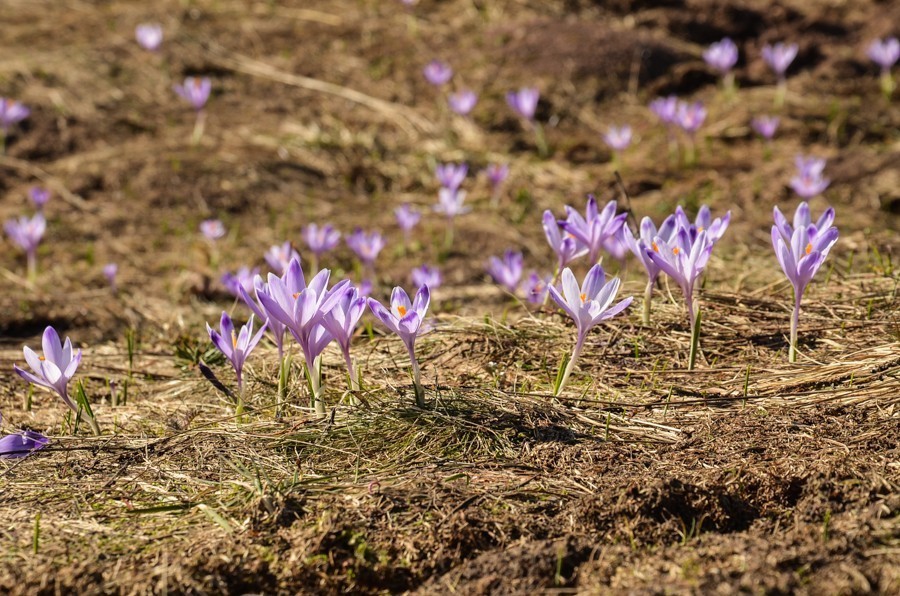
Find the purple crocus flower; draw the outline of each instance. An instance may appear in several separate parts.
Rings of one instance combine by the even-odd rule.
[[[448,98],[448,102],[451,110],[457,114],[464,116],[469,114],[474,108],[477,102],[478,98],[477,94],[470,90],[463,90],[458,92],[450,94]]]
[[[700,231],[692,242],[690,229],[680,227],[668,241],[657,235],[645,253],[650,260],[677,283],[682,290],[690,319],[691,329],[695,329],[697,313],[694,307],[693,296],[695,284],[705,269],[715,243],[710,240],[708,230]]]
[[[628,214],[615,215],[617,203],[613,200],[608,202],[602,211],[599,211],[596,199],[593,195],[588,195],[585,218],[572,208],[566,205],[567,216],[566,220],[559,222],[563,229],[588,249],[590,264],[595,264],[598,260],[605,241],[619,232]]]
[[[649,217],[644,217],[641,222],[640,229],[640,237],[636,238],[631,230],[627,225],[623,225],[623,241],[630,251],[640,260],[648,276],[648,281],[645,291],[643,309],[643,325],[649,325],[650,319],[652,292],[660,272],[659,266],[648,256],[647,251],[651,249],[655,238],[660,237],[667,242],[671,240],[672,236],[678,228],[676,217],[674,214],[667,217],[658,229]]]
[[[348,285],[335,305],[324,318],[322,323],[340,347],[345,360],[350,381],[350,390],[360,390],[359,380],[355,373],[352,359],[350,353],[350,344],[361,317],[365,312],[367,304],[366,298],[362,296],[357,288]]]
[[[356,228],[354,232],[346,237],[347,244],[366,266],[372,267],[379,254],[386,244],[380,232],[374,231],[367,233],[360,228]]]
[[[507,93],[506,98],[508,104],[518,115],[527,120],[534,120],[536,110],[540,95],[539,91],[535,88],[524,87],[516,91],[511,91]]]
[[[415,339],[426,330],[425,318],[430,302],[430,291],[427,285],[423,285],[416,293],[412,303],[407,293],[400,287],[395,287],[392,292],[389,309],[373,298],[368,298],[368,304],[373,314],[391,331],[399,336],[407,350],[410,358],[413,374],[413,381],[415,389],[416,402],[419,407],[425,407],[424,392],[421,382],[421,373],[415,354]]]
[[[762,55],[764,60],[775,73],[780,80],[784,78],[786,71],[798,54],[798,44],[786,44],[781,41],[773,45],[767,45],[762,48]]]
[[[900,41],[895,37],[881,39],[876,39],[867,47],[867,56],[880,67],[882,72],[889,71],[900,58]]]
[[[774,136],[779,126],[780,120],[777,116],[761,115],[751,119],[751,126],[756,133],[767,140],[771,140]]]
[[[628,148],[632,140],[632,130],[630,126],[625,125],[621,126],[610,126],[605,134],[602,135],[604,141],[609,147],[615,151],[623,151]]]
[[[283,361],[284,349],[284,336],[286,329],[285,325],[279,320],[269,316],[269,315],[259,298],[260,294],[264,293],[269,294],[268,286],[261,276],[257,275],[253,278],[252,295],[250,290],[244,288],[244,286],[238,286],[237,290],[239,296],[256,317],[260,319],[269,321],[266,328],[272,336],[278,352],[279,361]],[[255,300],[250,296],[256,296]],[[299,265],[299,258],[296,259]]]
[[[649,105],[649,109],[658,117],[661,122],[667,125],[675,124],[678,100],[674,94],[664,98],[662,97],[654,99]]]
[[[254,290],[254,277],[258,276],[259,272],[259,267],[251,269],[243,265],[235,273],[229,272],[224,273],[221,278],[222,283],[228,292],[234,296],[239,297],[240,293],[239,289],[243,288],[246,292],[250,292]]]
[[[468,213],[471,209],[463,206],[464,201],[467,193],[461,190],[453,190],[446,188],[439,189],[439,202],[434,207],[434,211],[451,219],[463,214]]]
[[[19,102],[6,98],[0,97],[0,129],[2,129],[3,137],[7,135],[10,128],[15,124],[27,118],[30,114],[30,109]]]
[[[107,263],[102,269],[102,273],[109,283],[113,293],[116,293],[117,289],[117,281],[118,265],[115,263]]]
[[[506,164],[499,164],[493,163],[488,165],[485,171],[487,175],[489,182],[494,189],[497,189],[507,178],[509,174],[509,166]]]
[[[790,362],[796,362],[797,334],[801,300],[806,288],[838,239],[838,230],[832,224],[836,215],[831,207],[825,211],[815,224],[812,224],[808,205],[804,200],[795,211],[793,227],[789,223],[776,205],[773,213],[775,224],[772,228],[772,237],[773,247],[783,271],[794,288],[794,308],[792,313],[789,358]]]
[[[549,289],[552,283],[552,276],[545,276],[543,277],[536,272],[531,272],[525,279],[522,284],[522,292],[529,303],[537,305],[543,304],[547,297]]]
[[[40,433],[29,430],[25,430],[0,437],[0,459],[12,459],[25,457],[36,451],[46,447],[50,441],[47,437]]]
[[[613,305],[620,286],[620,279],[613,278],[607,282],[602,266],[596,264],[591,267],[582,285],[579,285],[571,269],[565,268],[561,275],[561,291],[553,286],[549,287],[550,296],[575,321],[577,333],[576,345],[564,371],[555,389],[554,395],[558,396],[562,392],[580,354],[589,331],[596,325],[620,313],[631,304],[633,298],[629,297]]]
[[[822,175],[826,164],[826,160],[812,156],[796,155],[795,162],[798,172],[790,181],[790,185],[795,192],[801,197],[805,199],[811,198],[820,194],[828,187],[830,180]]]
[[[433,60],[423,69],[423,73],[427,81],[434,86],[441,86],[449,82],[453,75],[453,70],[448,64],[439,60]]]
[[[225,236],[226,230],[223,223],[217,219],[208,219],[200,223],[200,231],[205,238],[210,241],[214,241],[220,239]]]
[[[184,83],[180,85],[177,84],[173,86],[174,91],[182,98],[190,103],[194,110],[199,111],[203,109],[209,97],[211,90],[211,80],[206,77],[199,78],[190,76],[185,78]]]
[[[33,281],[36,275],[37,268],[36,255],[38,246],[41,241],[46,230],[46,221],[44,215],[39,212],[30,218],[25,216],[9,220],[4,225],[4,229],[9,238],[26,253],[28,278]]]
[[[39,355],[26,345],[23,349],[25,360],[34,373],[25,371],[14,364],[14,369],[17,374],[28,382],[53,390],[71,410],[77,414],[79,409],[75,402],[68,395],[67,385],[74,375],[82,359],[82,350],[74,351],[71,340],[67,337],[63,344],[57,332],[52,326],[48,326],[43,333],[42,340],[43,355]],[[88,415],[87,418],[95,434],[100,434],[99,427],[95,419]]]
[[[42,210],[50,200],[51,194],[50,190],[36,186],[29,189],[29,196],[32,202],[38,210]]]
[[[300,260],[300,256],[289,240],[279,245],[272,245],[264,256],[267,263],[276,275],[282,275],[292,259]]]
[[[137,25],[135,32],[135,37],[138,44],[144,49],[148,51],[157,51],[161,44],[163,39],[163,33],[162,26],[156,23],[146,23]]]
[[[738,60],[738,48],[730,38],[726,37],[720,41],[712,44],[703,52],[703,58],[708,65],[723,74],[727,74],[736,64]]]
[[[432,267],[424,264],[419,267],[414,268],[411,272],[411,281],[413,286],[417,289],[426,286],[433,290],[438,289],[442,284],[442,277],[440,271],[437,267]]]
[[[234,324],[228,313],[223,311],[220,321],[220,330],[216,331],[207,324],[206,326],[209,336],[213,343],[229,361],[234,369],[236,374],[239,392],[238,413],[242,410],[243,384],[242,370],[246,359],[259,342],[265,331],[268,321],[262,325],[255,335],[253,333],[254,315],[251,315],[249,321],[241,327],[240,331],[236,332]]]
[[[395,217],[398,225],[405,237],[408,237],[413,228],[418,224],[421,218],[421,212],[408,204],[403,204],[394,210]]]
[[[301,233],[304,240],[313,255],[311,268],[311,272],[318,271],[318,261],[321,255],[334,249],[337,245],[342,235],[332,225],[327,224],[320,227],[316,223],[312,223],[303,228]]]
[[[455,190],[459,189],[467,174],[468,170],[468,165],[464,163],[458,164],[450,163],[444,164],[437,164],[435,168],[435,175],[441,187],[451,190]]]
[[[728,211],[724,217],[713,220],[711,214],[710,208],[706,205],[701,206],[694,221],[692,223],[683,208],[679,205],[677,207],[674,215],[677,228],[682,228],[687,230],[691,244],[695,241],[700,232],[707,231],[707,241],[713,244],[719,241],[724,234],[730,222],[730,211]]]
[[[697,101],[692,103],[679,101],[677,107],[675,121],[680,128],[690,135],[693,135],[701,127],[705,120],[707,115],[707,111],[701,102]]]
[[[515,294],[522,276],[523,270],[523,256],[521,252],[511,250],[507,250],[502,257],[493,256],[489,258],[487,265],[487,271],[494,281],[511,293]]]
[[[559,223],[550,210],[545,210],[542,221],[543,229],[548,243],[557,256],[557,275],[573,260],[586,254],[588,251],[585,245],[577,240],[572,234],[563,232]]]

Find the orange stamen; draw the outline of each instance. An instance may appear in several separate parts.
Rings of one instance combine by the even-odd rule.
[[[656,252],[658,253],[659,252],[659,248],[657,244],[658,243],[653,242],[652,245],[652,249]]]
[[[681,250],[677,247],[674,247],[673,249],[673,253],[674,255],[678,255],[680,251]]]
[[[292,295],[292,296],[295,300],[296,299],[299,297],[300,293],[301,292],[297,292]]]
[[[586,295],[585,293],[581,293],[580,295],[580,299],[583,304],[586,300]]]
[[[39,360],[41,361],[45,361],[45,357],[42,355],[43,356],[39,356]]]
[[[805,252],[808,256],[812,251],[812,247],[813,248],[811,243],[808,243],[805,250]]]
[[[697,230],[698,232],[699,233],[704,231],[704,227],[700,226],[699,226]]]
[[[400,305],[397,307],[400,315],[402,318],[407,313],[407,309],[404,305]]]
[[[237,337],[235,331],[233,330],[231,334],[231,336],[233,347],[236,347],[237,343]]]

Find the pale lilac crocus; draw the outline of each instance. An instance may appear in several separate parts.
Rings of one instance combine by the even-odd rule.
[[[477,102],[478,98],[476,93],[470,90],[463,90],[458,92],[450,94],[448,98],[448,103],[451,110],[458,115],[465,116],[469,114],[474,108]]]
[[[468,170],[468,165],[464,163],[457,164],[455,163],[447,163],[445,164],[437,164],[435,168],[435,175],[441,187],[454,191],[460,188],[466,177]]]
[[[471,209],[463,204],[466,197],[466,192],[462,190],[452,190],[448,188],[440,188],[438,196],[438,202],[434,207],[434,211],[446,217],[447,223],[445,233],[445,250],[449,251],[452,246],[454,235],[454,228],[455,218],[463,214],[468,213]]]
[[[562,230],[559,223],[550,210],[546,210],[543,214],[542,223],[543,229],[548,243],[553,250],[557,257],[557,266],[554,276],[554,280],[569,263],[575,259],[585,255],[588,251],[585,245],[578,240],[571,234]]]
[[[895,37],[880,39],[873,40],[867,49],[867,56],[880,67],[880,78],[882,91],[887,98],[890,98],[895,88],[895,84],[891,72],[892,68],[900,58],[900,41]]]
[[[496,207],[499,201],[503,184],[508,177],[510,170],[508,164],[502,164],[492,163],[487,166],[485,170],[486,175],[491,188],[491,204]]]
[[[723,76],[730,72],[737,63],[738,59],[738,49],[735,43],[729,38],[725,37],[721,41],[711,44],[707,49],[703,51],[703,59],[708,65],[719,72]]]
[[[292,259],[300,260],[300,256],[298,252],[292,245],[290,241],[285,241],[284,243],[270,246],[264,257],[266,262],[276,275],[282,275]]]
[[[102,269],[103,274],[110,286],[111,290],[114,294],[117,292],[117,283],[118,265],[115,263],[109,263],[104,265]]]
[[[11,127],[17,123],[27,118],[31,113],[30,109],[25,106],[21,103],[7,98],[0,97],[0,134],[0,154],[5,151],[6,138]]]
[[[826,258],[830,250],[838,238],[838,230],[833,225],[835,213],[833,208],[828,208],[819,218],[815,224],[811,224],[811,218],[808,204],[804,201],[798,207],[795,213],[792,227],[776,205],[773,213],[775,224],[772,228],[772,243],[782,269],[793,287],[794,293],[794,305],[791,322],[789,362],[796,362],[797,350],[797,337],[801,300],[806,288]]]
[[[507,93],[506,98],[508,104],[527,124],[533,131],[538,152],[541,157],[548,157],[549,151],[541,125],[535,119],[535,115],[540,95],[539,91],[535,88],[524,87],[516,91],[511,91]]]
[[[527,301],[532,304],[537,305],[544,304],[548,295],[549,288],[552,283],[553,276],[542,276],[532,270],[522,283],[521,290]]]
[[[333,337],[340,348],[344,357],[349,377],[350,390],[360,390],[360,382],[354,370],[353,360],[350,353],[350,344],[361,317],[365,312],[367,304],[366,298],[362,296],[357,288],[349,286],[344,291],[335,305],[324,318],[322,324]]]
[[[187,76],[182,84],[177,84],[173,86],[174,91],[183,99],[191,104],[196,113],[195,124],[191,139],[191,143],[196,146],[203,134],[205,123],[205,115],[204,108],[210,95],[211,89],[211,80],[206,77],[200,78]]]
[[[45,188],[35,186],[29,189],[29,198],[35,206],[38,211],[42,211],[49,201],[51,196],[50,190]]]
[[[138,44],[144,49],[151,52],[158,50],[163,40],[163,30],[161,25],[156,23],[144,23],[136,26],[135,33],[135,37]]]
[[[668,241],[660,236],[655,237],[650,247],[646,249],[645,254],[682,289],[689,316],[692,333],[691,350],[688,369],[693,369],[696,357],[696,347],[699,340],[699,310],[694,307],[694,291],[695,285],[705,269],[715,243],[710,239],[708,230],[701,230],[693,240],[690,229],[681,226]]]
[[[774,137],[780,123],[780,119],[776,116],[764,115],[754,117],[751,121],[751,127],[760,136],[768,141]]]
[[[797,168],[797,174],[791,178],[790,183],[791,188],[802,198],[806,199],[814,197],[822,193],[828,186],[831,181],[823,176],[826,160],[812,156],[797,155],[795,159],[795,164]]]
[[[692,103],[686,102],[678,102],[676,113],[676,124],[685,132],[688,139],[688,144],[685,159],[686,163],[690,165],[696,163],[696,134],[705,121],[707,115],[707,111],[701,102],[697,101]]]
[[[202,221],[199,227],[202,234],[208,241],[214,241],[223,238],[227,232],[224,225],[219,219],[208,219],[203,221]]]
[[[4,230],[11,240],[25,252],[27,263],[27,278],[33,282],[36,277],[37,269],[37,250],[46,230],[46,220],[43,214],[39,212],[32,217],[22,216],[17,219],[8,220],[4,225]]]
[[[424,390],[421,381],[421,372],[415,353],[415,342],[417,337],[426,330],[425,318],[430,302],[430,291],[427,285],[423,285],[416,293],[414,298],[411,302],[408,295],[401,287],[395,287],[392,291],[389,308],[372,298],[368,298],[368,304],[373,314],[391,331],[399,336],[407,350],[411,363],[416,402],[418,407],[425,407]]]
[[[301,233],[304,240],[313,256],[311,260],[310,272],[313,274],[318,271],[320,258],[324,253],[329,252],[336,247],[341,237],[341,233],[335,229],[332,225],[326,224],[321,227],[314,223],[311,223],[304,227]]]
[[[414,288],[418,289],[423,286],[427,286],[432,290],[438,289],[442,284],[442,276],[440,270],[436,267],[434,267],[424,264],[413,269],[411,273],[410,279]]]
[[[264,334],[268,321],[264,322],[254,336],[254,315],[251,315],[247,323],[237,333],[233,322],[228,313],[223,311],[220,321],[220,328],[218,332],[207,324],[206,328],[212,342],[231,364],[236,374],[238,389],[238,395],[236,407],[236,413],[239,417],[243,412],[244,391],[243,378],[243,368],[247,358],[259,342]]]
[[[731,213],[730,211],[726,212],[725,216],[713,219],[710,208],[706,205],[702,205],[699,209],[696,217],[692,223],[681,205],[676,207],[674,215],[676,224],[676,228],[682,228],[688,231],[690,241],[693,243],[697,238],[700,232],[706,231],[708,241],[714,244],[720,240],[729,226]]]
[[[607,283],[602,265],[596,264],[591,267],[580,287],[571,269],[565,268],[561,275],[561,291],[554,286],[549,286],[549,294],[553,299],[575,322],[577,334],[576,344],[564,370],[555,387],[554,395],[559,396],[563,390],[582,350],[588,333],[594,326],[617,315],[630,305],[634,298],[628,297],[613,305],[620,286],[620,279],[612,278]]]
[[[406,237],[411,231],[419,222],[421,218],[421,212],[407,203],[397,207],[394,211],[395,218],[399,227]]]
[[[0,459],[13,459],[25,457],[47,446],[50,442],[49,438],[38,432],[29,430],[24,430],[0,437]]]
[[[775,102],[777,106],[781,106],[784,102],[787,90],[786,83],[786,72],[790,65],[796,57],[799,49],[797,44],[787,44],[780,42],[773,45],[767,45],[762,48],[762,55],[764,60],[777,76],[777,90],[775,98]]]
[[[625,125],[621,126],[610,126],[605,134],[602,135],[604,142],[613,150],[613,166],[616,170],[621,169],[621,153],[630,146],[632,139],[632,130],[630,126]]]
[[[57,332],[52,326],[47,326],[43,334],[42,339],[43,355],[40,356],[27,346],[23,348],[25,360],[33,372],[27,372],[14,364],[14,369],[17,374],[28,382],[53,390],[75,414],[79,414],[79,408],[69,395],[67,387],[74,375],[82,359],[82,350],[74,351],[71,340],[67,337],[63,344]],[[99,426],[95,418],[86,411],[83,411],[93,431],[96,435],[100,434]]]
[[[268,313],[259,298],[260,294],[269,292],[267,284],[260,275],[256,275],[253,279],[253,284],[252,291],[246,289],[242,286],[238,286],[237,290],[239,296],[252,313],[261,320],[268,320],[267,330],[271,335],[277,349],[279,361],[283,363],[284,357],[284,335],[287,327],[279,320],[268,315]],[[296,258],[299,265],[299,257]]]
[[[643,266],[647,274],[648,280],[645,290],[643,307],[642,320],[644,325],[649,325],[650,321],[652,293],[661,270],[647,254],[647,250],[651,248],[655,238],[660,237],[668,242],[677,229],[676,217],[673,213],[665,219],[658,229],[649,217],[643,217],[640,226],[640,236],[636,238],[628,225],[623,225],[623,241],[630,251],[636,256]]]
[[[439,60],[433,60],[423,69],[423,73],[427,81],[434,86],[441,86],[449,82],[453,75],[453,70],[447,63]]]
[[[523,253],[511,250],[507,250],[502,257],[491,256],[488,260],[486,267],[488,273],[494,281],[496,283],[511,293],[515,294],[523,273]]]
[[[385,245],[385,241],[383,237],[379,232],[375,231],[367,233],[360,228],[356,228],[353,233],[347,236],[346,241],[347,245],[357,256],[365,266],[370,268],[374,266],[374,262]]]
[[[234,272],[227,272],[222,275],[221,281],[226,290],[235,297],[239,297],[240,293],[239,289],[243,288],[246,292],[250,292],[254,290],[254,277],[258,276],[259,272],[259,267],[251,268],[243,266]]]
[[[650,102],[649,109],[656,115],[660,122],[668,126],[675,125],[678,100],[674,94],[669,96],[657,98]]]
[[[596,198],[592,195],[589,194],[584,218],[573,208],[566,206],[567,215],[566,220],[559,222],[562,228],[588,249],[588,258],[591,265],[597,263],[601,252],[607,239],[617,234],[622,226],[627,216],[626,212],[616,216],[616,201],[610,200],[601,212],[598,208]]]

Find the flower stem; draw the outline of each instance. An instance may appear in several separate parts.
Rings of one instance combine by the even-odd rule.
[[[444,248],[444,252],[449,255],[451,250],[454,238],[454,217],[448,218],[448,222],[445,233]]]
[[[890,100],[895,88],[895,84],[889,68],[882,71],[880,78],[880,84],[882,92],[887,100]]]
[[[780,108],[784,105],[787,93],[787,85],[786,80],[783,76],[780,77],[777,85],[775,97],[774,102],[776,108]]]
[[[349,377],[349,387],[352,392],[357,392],[361,389],[359,381],[357,377],[352,358],[348,350],[344,355]],[[351,394],[351,405],[358,406],[360,402],[358,398],[355,394]]]
[[[205,128],[205,120],[206,118],[204,110],[198,110],[196,116],[195,124],[191,138],[191,145],[194,146],[198,145]]]
[[[696,320],[692,323],[691,343],[690,348],[688,370],[693,370],[695,366],[697,356],[699,352],[699,343],[700,329],[702,316],[698,309],[696,316]]]
[[[27,252],[27,279],[29,283],[33,283],[36,281],[37,273],[37,267],[36,254],[34,250]]]
[[[536,144],[539,156],[544,159],[549,156],[549,150],[543,130],[542,126],[537,122],[533,120],[532,125],[534,131]]]
[[[645,289],[644,298],[642,318],[642,323],[646,326],[650,324],[651,308],[651,302],[654,285],[654,280],[650,278]]]
[[[419,365],[416,358],[413,345],[407,345],[407,348],[410,358],[413,376],[413,380],[416,403],[417,407],[424,408],[426,407],[424,396],[424,389],[421,383],[421,373]]]
[[[558,397],[564,389],[571,374],[574,369],[575,364],[579,357],[583,347],[583,338],[579,337],[576,343],[575,347],[554,393],[554,397]]]
[[[795,302],[792,314],[790,335],[789,356],[789,363],[795,363],[797,359],[797,347],[798,331],[800,308],[801,298],[800,294],[795,294]]]
[[[321,357],[316,357],[312,363],[307,363],[307,374],[311,390],[313,403],[317,416],[324,418],[326,413],[324,400],[322,395],[321,376]]]

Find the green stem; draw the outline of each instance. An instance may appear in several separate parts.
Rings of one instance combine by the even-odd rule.
[[[542,126],[537,122],[533,120],[532,125],[534,131],[536,144],[539,156],[545,160],[549,155],[549,150],[543,130]]]
[[[792,314],[791,321],[789,356],[789,363],[796,363],[797,357],[797,349],[798,331],[801,297],[799,293],[795,295],[795,302]]]
[[[421,371],[414,352],[414,347],[408,344],[407,348],[410,358],[413,376],[413,380],[416,403],[417,407],[424,408],[426,407],[424,396],[424,389],[421,383]]]
[[[194,146],[198,145],[203,134],[204,133],[206,116],[204,110],[198,110],[196,116],[195,124],[191,138],[191,145]]]
[[[693,370],[695,366],[697,356],[699,352],[699,340],[702,315],[698,309],[695,320],[692,326],[691,345],[690,349],[688,370]]]
[[[643,325],[647,326],[650,324],[651,308],[651,302],[654,285],[654,280],[650,278],[645,289],[644,298],[642,320]]]
[[[567,364],[562,377],[553,395],[557,397],[561,394],[565,387],[583,348],[583,338],[579,337],[572,354]]]
[[[27,278],[28,282],[33,284],[36,280],[37,276],[37,263],[35,251],[29,251],[26,256],[27,262]]]
[[[322,395],[321,374],[321,356],[314,359],[311,365],[307,364],[307,372],[311,390],[313,402],[316,414],[321,418],[325,417],[326,413],[324,400]]]

